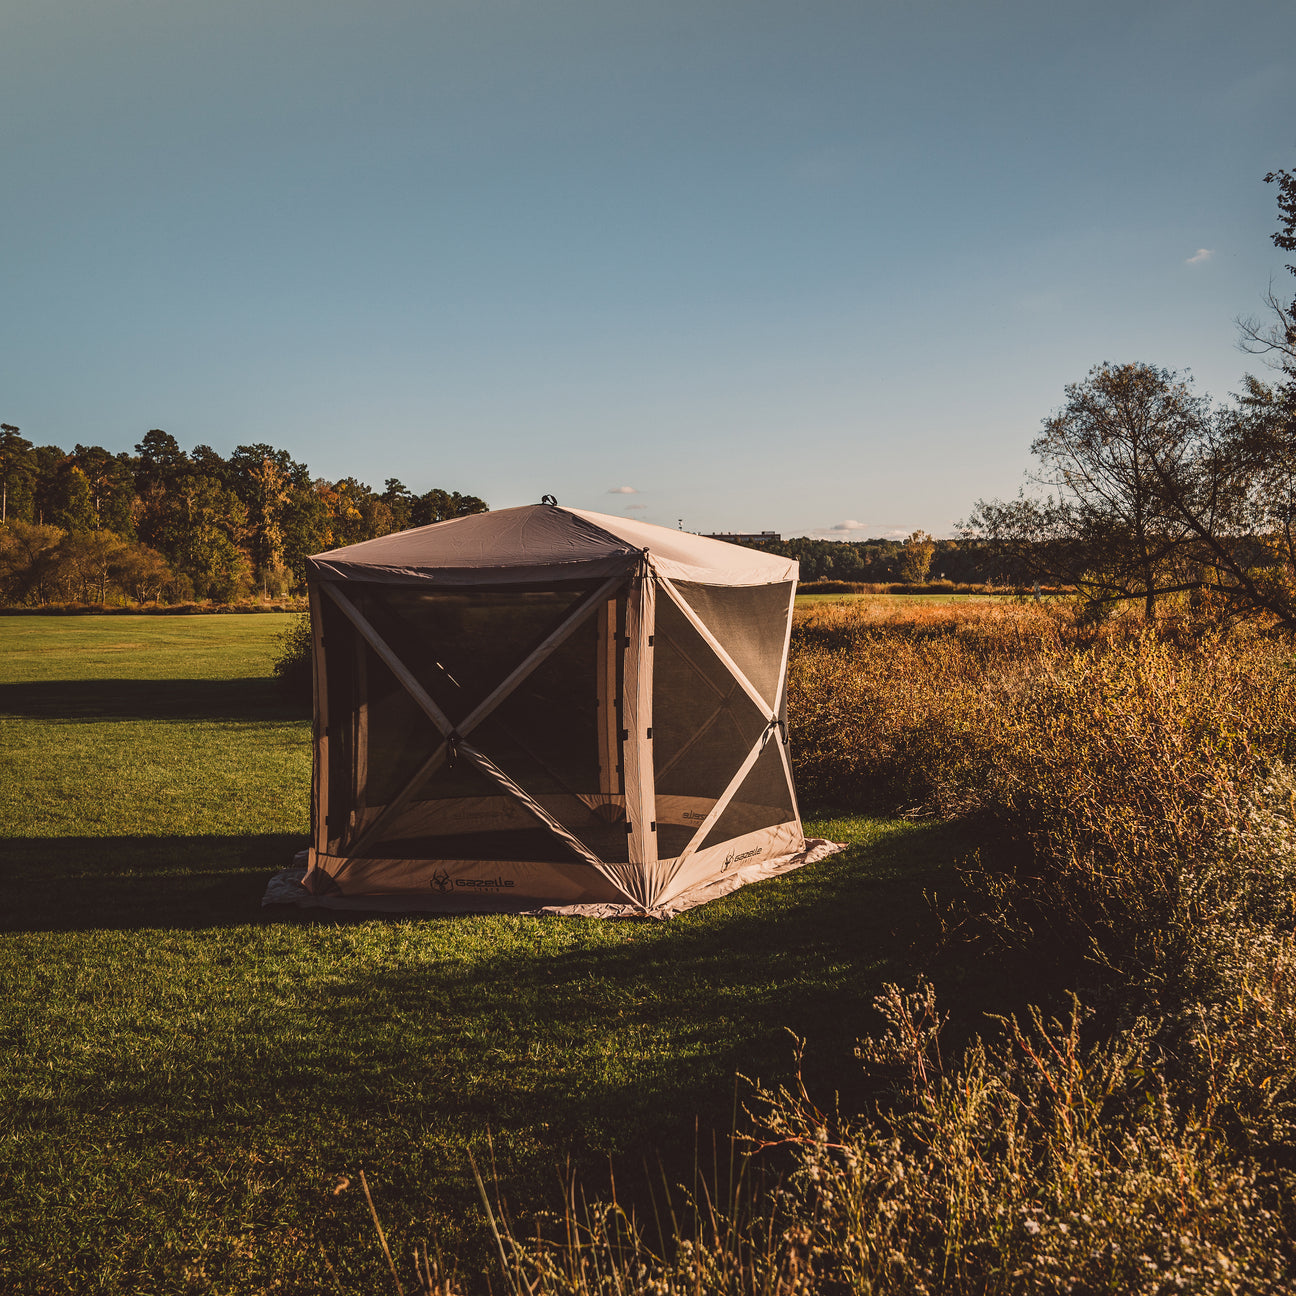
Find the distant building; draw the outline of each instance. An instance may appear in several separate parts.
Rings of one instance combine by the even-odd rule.
[[[781,534],[771,531],[763,531],[758,533],[709,533],[703,537],[736,544],[743,544],[767,542],[781,542]]]

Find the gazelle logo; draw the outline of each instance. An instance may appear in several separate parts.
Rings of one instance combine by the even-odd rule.
[[[431,876],[430,886],[440,892],[445,893],[453,889],[494,890],[515,888],[515,881],[501,877],[489,878],[457,877],[453,879],[446,869],[440,869]]]
[[[746,860],[750,859],[760,854],[760,848],[754,848],[746,852],[741,853],[729,852],[725,858],[722,867],[722,872],[727,872],[731,866],[735,866]]]

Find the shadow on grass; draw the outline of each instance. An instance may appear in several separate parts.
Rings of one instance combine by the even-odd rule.
[[[3,840],[0,856],[0,885],[6,901],[0,909],[0,931],[133,930],[143,928],[201,928],[231,926],[259,920],[261,899],[269,875],[290,864],[294,853],[307,843],[299,834],[269,834],[252,836],[159,836],[12,838]]]
[[[120,679],[52,680],[0,684],[0,714],[69,723],[96,723],[115,720],[239,721],[289,720],[301,718],[301,708],[285,701],[273,677],[251,677],[230,679]]]

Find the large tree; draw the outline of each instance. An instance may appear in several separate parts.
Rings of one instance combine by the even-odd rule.
[[[1146,617],[1155,617],[1158,595],[1195,587],[1201,582],[1186,563],[1185,541],[1192,531],[1172,500],[1175,489],[1186,489],[1212,418],[1208,401],[1192,392],[1189,382],[1173,372],[1141,363],[1095,365],[1084,381],[1066,387],[1066,404],[1046,420],[1031,448],[1040,465],[1032,480],[1051,491],[1045,498],[1023,495],[1013,502],[979,501],[965,528],[970,537],[991,541],[1020,576],[1074,585],[1098,605],[1125,599],[1141,599]]]
[[[247,507],[251,551],[258,577],[264,588],[283,583],[287,569],[285,565],[286,530],[290,523],[296,497],[311,488],[308,466],[293,460],[287,452],[263,443],[238,446],[228,461],[230,485]]]
[[[19,426],[0,423],[0,525],[8,520],[11,512],[23,520],[30,520],[32,489],[36,466],[32,443],[21,437]]]
[[[927,580],[936,546],[932,536],[920,529],[914,531],[906,538],[899,560],[901,579],[908,583],[921,584]]]

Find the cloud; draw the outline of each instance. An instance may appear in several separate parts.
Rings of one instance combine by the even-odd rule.
[[[852,519],[848,519],[829,526],[822,526],[804,534],[815,538],[834,539],[846,539],[863,532],[868,532],[872,528],[873,524]]]
[[[627,511],[644,510],[648,509],[648,505],[644,504],[630,504],[626,506]]]
[[[1213,254],[1213,250],[1204,248],[1199,248],[1193,255],[1186,259],[1186,264],[1195,265],[1206,261],[1212,258]]]
[[[627,495],[639,493],[636,487],[626,485],[616,487],[612,488],[606,493]]]

